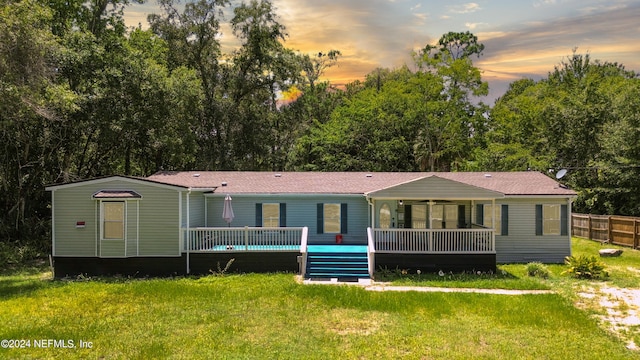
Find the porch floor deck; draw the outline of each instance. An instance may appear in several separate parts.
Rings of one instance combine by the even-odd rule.
[[[327,253],[367,253],[367,245],[308,245],[307,250],[310,253],[320,253],[318,252]]]

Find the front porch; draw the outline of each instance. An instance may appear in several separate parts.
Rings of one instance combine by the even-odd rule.
[[[361,278],[363,274],[360,268],[364,268],[369,277],[373,277],[375,270],[382,268],[393,269],[397,268],[427,271],[495,270],[495,239],[493,229],[480,228],[476,229],[395,229],[367,228],[367,245],[363,247],[364,262],[358,259],[357,271],[352,263],[338,264],[335,257],[339,258],[341,253],[352,258],[355,246],[347,245],[315,246],[323,249],[316,252],[332,253],[334,258],[325,260],[337,267],[353,268],[354,278]],[[191,272],[198,273],[214,269],[217,262],[223,267],[229,260],[234,259],[235,269],[242,271],[297,271],[304,277],[319,277],[337,273],[346,278],[350,276],[344,272],[335,271],[313,272],[316,260],[310,253],[314,245],[308,245],[308,227],[294,228],[231,227],[224,228],[198,227],[183,229],[181,243],[183,255]],[[331,251],[326,251],[326,247],[332,247]]]

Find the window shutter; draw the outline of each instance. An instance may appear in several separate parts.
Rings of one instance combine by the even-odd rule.
[[[509,229],[508,223],[509,219],[508,212],[508,205],[504,204],[501,207],[501,235],[504,236],[508,235],[508,227]]]
[[[564,236],[568,235],[568,206],[566,205],[561,205],[561,235]]]
[[[324,233],[323,229],[324,230],[323,205],[322,203],[318,203],[317,206],[317,234],[322,234]]]
[[[286,203],[280,203],[279,212],[280,219],[279,220],[279,226],[282,227],[286,227]]]
[[[476,207],[476,224],[479,225],[484,225],[484,204],[477,204]]]
[[[412,228],[412,209],[410,205],[404,205],[404,227],[407,228]]]
[[[458,227],[459,229],[466,228],[466,222],[465,205],[458,205]]]
[[[256,203],[255,220],[256,227],[262,227],[262,203]]]
[[[543,235],[543,206],[540,204],[536,204],[535,217],[535,227],[536,235],[541,236],[539,235]]]
[[[347,234],[348,232],[348,225],[347,227],[348,222],[347,209],[347,204],[342,202],[341,207],[340,215],[341,217],[341,230],[340,230],[342,234]]]

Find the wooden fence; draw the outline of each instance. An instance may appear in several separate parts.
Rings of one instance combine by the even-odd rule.
[[[640,248],[640,218],[636,217],[631,217],[611,215],[572,214],[572,219],[571,226],[573,236],[599,241],[612,243],[618,245],[631,247],[635,249]]]

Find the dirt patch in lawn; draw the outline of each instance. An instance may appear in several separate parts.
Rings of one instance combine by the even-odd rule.
[[[640,334],[640,289],[624,289],[597,284],[580,289],[577,294],[580,298],[577,305],[580,307],[594,309],[598,312],[598,317],[610,330],[616,334],[626,342],[628,348],[636,351],[640,351],[640,344],[636,344],[633,339]]]

